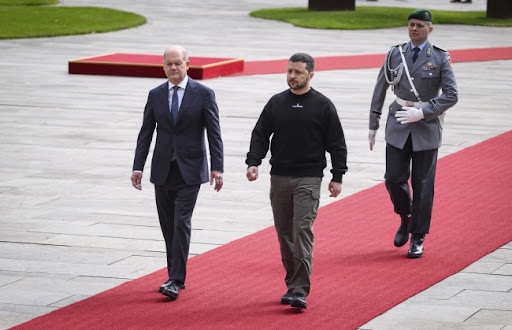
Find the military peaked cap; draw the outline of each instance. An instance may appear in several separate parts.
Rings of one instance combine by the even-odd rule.
[[[424,9],[419,9],[414,11],[409,15],[408,20],[413,19],[417,19],[419,20],[432,22],[432,15],[428,10]]]

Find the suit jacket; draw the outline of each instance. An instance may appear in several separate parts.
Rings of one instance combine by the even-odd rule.
[[[211,170],[223,171],[223,148],[219,120],[219,113],[214,93],[211,89],[193,80],[189,77],[176,122],[173,122],[170,111],[168,97],[169,92],[167,81],[150,91],[144,111],[143,122],[138,137],[133,166],[133,170],[143,170],[150,147],[155,128],[157,135],[152,159],[150,181],[156,185],[161,185],[165,184],[169,171],[172,159],[176,159],[183,178],[187,184],[201,184],[209,181],[210,177],[208,169],[207,154],[205,142],[205,130],[208,138],[211,163]]]
[[[401,110],[402,106],[395,101],[391,103],[386,124],[386,142],[400,149],[404,146],[410,134],[414,151],[437,149],[441,146],[442,138],[442,124],[445,111],[456,104],[458,100],[457,87],[449,53],[433,45],[428,41],[415,62],[412,61],[412,50],[409,42],[402,44],[403,51],[411,77],[422,101],[429,103],[422,108],[425,118],[415,123],[405,124],[399,123],[394,116],[397,110]],[[369,128],[375,130],[379,128],[379,122],[388,86],[385,75],[389,74],[385,62],[379,73],[371,102]],[[395,95],[404,100],[419,102],[414,94],[404,69],[402,77],[393,89]],[[390,50],[389,59],[389,68],[395,69],[403,62],[398,47],[394,47]],[[392,81],[396,76],[392,77],[388,76]]]

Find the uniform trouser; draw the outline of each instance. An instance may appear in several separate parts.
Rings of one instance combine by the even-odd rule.
[[[385,183],[396,213],[402,215],[412,214],[408,227],[408,232],[414,234],[425,234],[429,233],[432,212],[434,193],[434,185],[438,150],[436,149],[421,151],[413,151],[411,138],[410,135],[403,149],[399,149],[389,144],[386,147],[386,166]],[[413,194],[412,200],[408,182],[410,175]],[[411,171],[411,160],[412,162],[412,174]]]
[[[319,205],[321,177],[296,177],[271,175],[270,199],[274,217],[274,222],[278,238],[283,265],[286,271],[285,282],[290,293],[301,293],[307,296],[310,291],[310,276],[312,269],[313,246],[314,244],[313,223],[316,218]]]
[[[172,162],[169,176],[165,185],[155,185],[155,197],[160,224],[166,247],[167,267],[169,278],[181,283],[185,283],[186,273],[186,266],[189,252],[191,231],[191,219],[199,191],[200,185],[190,185],[186,184],[176,163]]]

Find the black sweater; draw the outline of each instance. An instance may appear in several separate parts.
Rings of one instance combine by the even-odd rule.
[[[250,148],[246,160],[247,166],[259,166],[266,155],[269,148],[269,141],[271,137],[270,149],[271,153],[270,165],[272,165],[271,174],[284,176],[311,177],[323,177],[323,170],[326,166],[325,151],[331,154],[333,181],[342,183],[342,176],[347,170],[347,150],[343,130],[335,107],[331,101],[322,94],[311,88],[307,93],[300,95],[293,94],[289,89],[273,96],[265,106],[252,133]]]

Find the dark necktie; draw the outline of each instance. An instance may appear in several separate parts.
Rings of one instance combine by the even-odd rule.
[[[177,118],[178,114],[178,96],[177,92],[179,88],[179,86],[173,86],[174,91],[172,96],[171,107],[171,115],[174,123],[176,123]]]
[[[418,56],[418,54],[420,51],[421,50],[417,47],[416,46],[413,50],[413,52],[414,52],[412,57],[413,63],[417,60]]]

